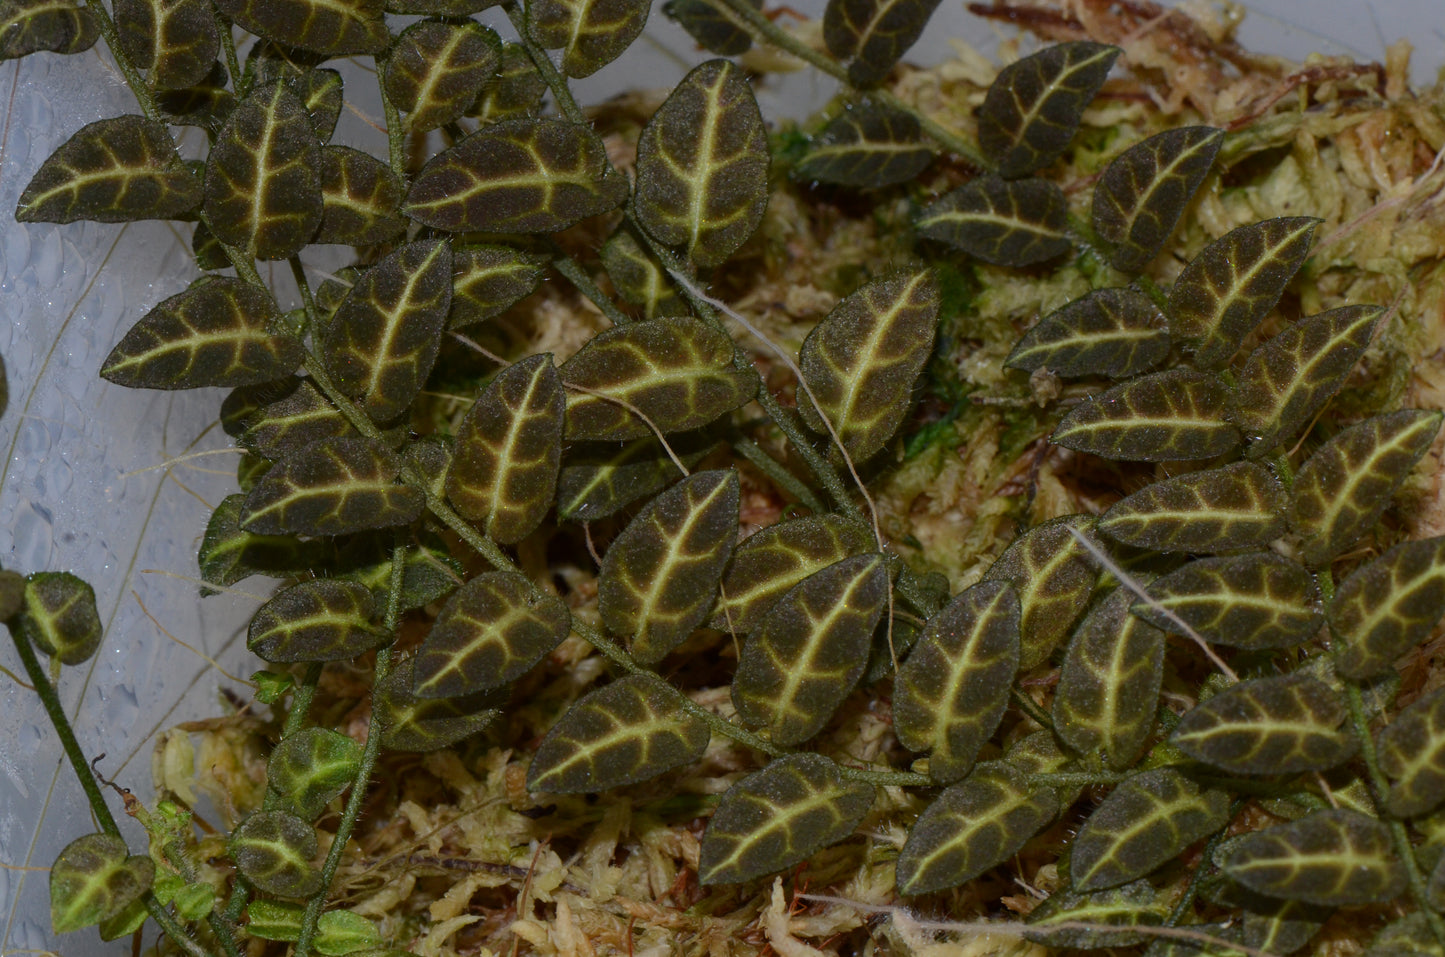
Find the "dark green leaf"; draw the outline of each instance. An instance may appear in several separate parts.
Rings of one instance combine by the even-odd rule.
[[[1435,935],[1425,912],[1418,911],[1390,923],[1376,934],[1362,957],[1441,957],[1445,952]]]
[[[1236,387],[1231,391],[1229,417],[1251,440],[1249,455],[1256,456],[1272,450],[1280,441],[1293,435],[1339,388],[1367,347],[1382,308],[1375,306],[1345,306],[1302,319],[1251,353],[1238,375]]]
[[[246,877],[255,888],[267,894],[285,898],[305,898],[321,890],[321,873],[310,864],[317,855],[319,847],[315,831],[310,824],[290,813],[281,811],[262,811],[251,814],[231,834],[227,846],[238,872]]]
[[[835,763],[817,754],[799,753],[772,761],[767,767],[740,780],[723,795],[703,836],[697,873],[702,884],[739,883],[789,867],[821,849],[847,838],[874,802],[872,787],[845,781]]]
[[[1254,890],[1265,895],[1323,905],[1340,906],[1388,902],[1404,889],[1405,875],[1385,825],[1357,812],[1345,809],[1329,809],[1309,814],[1300,820],[1256,831],[1235,839],[1219,850],[1218,861],[1225,874]]]
[[[446,481],[446,496],[464,517],[479,524],[488,536],[507,545],[521,540],[540,524],[554,501],[561,456],[566,397],[550,354],[538,354],[518,362],[497,375],[469,409],[458,431],[456,450]]]
[[[913,180],[930,164],[935,149],[923,139],[920,124],[914,116],[866,101],[834,119],[810,144],[808,152],[792,171],[793,178],[800,181],[816,181],[865,188],[892,185]]]
[[[742,28],[736,25],[723,10],[727,8],[716,0],[668,0],[663,6],[663,12],[676,21],[703,49],[720,56],[739,56],[749,51],[752,45],[751,36]],[[757,11],[762,9],[762,0],[742,0]]]
[[[1078,129],[1082,114],[1102,86],[1112,65],[1122,52],[1119,47],[1086,41],[1052,44],[1001,69],[990,86],[978,114],[978,138],[980,147],[1002,176],[1009,178],[1023,176],[1049,164],[1062,155]]]
[[[241,530],[239,522],[245,496],[240,493],[226,497],[214,511],[208,523],[198,554],[198,561],[202,580],[213,585],[228,586],[256,574],[278,577],[299,573],[321,563],[322,558],[315,544],[302,542],[292,537],[259,535]],[[203,588],[202,595],[214,592]]]
[[[328,69],[311,69],[287,79],[306,110],[316,137],[323,143],[331,138],[339,118],[343,103],[343,82],[339,71]]]
[[[285,82],[277,81],[255,91],[233,109],[207,158],[204,188],[204,213],[218,240],[237,248],[251,258],[271,260],[288,258],[310,242],[321,222],[323,210],[320,144],[303,103]]]
[[[452,258],[449,242],[435,239],[403,245],[364,273],[339,306],[323,338],[322,354],[338,386],[346,395],[360,400],[367,414],[376,422],[386,422],[403,414],[421,389],[435,362],[451,303],[452,287]]]
[[[505,246],[489,245],[467,245],[453,249],[453,289],[451,307],[447,322],[448,328],[457,329],[492,318],[535,291],[545,270],[539,258]]]
[[[1117,787],[1086,820],[1071,845],[1070,872],[1075,890],[1092,891],[1117,886],[1145,875],[1184,851],[1190,844],[1217,831],[1227,823],[1231,797],[1223,790],[1210,789],[1203,791],[1177,771],[1164,766],[1136,774]]]
[[[0,621],[7,621],[23,608],[26,581],[24,577],[13,571],[0,569]]]
[[[987,262],[1005,266],[1027,266],[1061,256],[1073,247],[1067,233],[1067,202],[1059,186],[1037,177],[1008,182],[992,174],[978,177],[925,207],[914,221],[919,236],[937,240]]]
[[[347,146],[326,146],[321,149],[319,177],[323,203],[322,214],[314,242],[353,245],[368,245],[393,239],[405,229],[405,222],[398,211],[402,197],[402,183],[385,163],[362,151]]]
[[[1208,699],[1184,714],[1170,739],[1173,745],[1197,760],[1231,772],[1245,774],[1274,774],[1327,770],[1351,758],[1358,745],[1348,729],[1341,726],[1348,714],[1340,695],[1324,683],[1306,675],[1296,674],[1242,681]],[[1274,893],[1264,888],[1255,888],[1263,893]]]
[[[979,752],[1001,722],[1018,665],[1020,608],[1016,592],[1007,581],[986,581],[965,590],[928,621],[920,641],[899,670],[894,685],[894,726],[901,744],[915,752],[929,752],[928,773],[934,782],[951,783],[968,775]]]
[[[641,33],[646,23],[651,0],[532,0],[527,6],[527,25],[532,36],[543,49],[562,50],[561,68],[568,77],[586,78],[619,57]]]
[[[622,443],[602,442],[571,443],[566,450],[558,481],[556,502],[558,518],[568,521],[589,522],[613,515],[633,502],[657,493],[681,476],[676,465],[654,437]],[[695,466],[714,445],[704,437],[695,434],[669,437],[669,444],[688,468]]]
[[[604,625],[613,633],[625,637],[633,657],[643,665],[658,662],[680,644],[706,619],[736,539],[740,490],[738,475],[734,470],[716,470],[694,473],[649,503],[614,540],[603,559],[598,581],[598,609]]]
[[[227,88],[230,78],[225,66],[216,60],[205,78],[196,84],[179,90],[157,91],[155,99],[162,119],[174,125],[202,127],[212,134],[218,133],[238,102],[234,93]]]
[[[1092,608],[1074,632],[1065,655],[1053,704],[1054,725],[1061,740],[1076,753],[1099,756],[1104,766],[1118,771],[1129,767],[1138,759],[1152,731],[1164,670],[1165,638],[1160,630],[1129,614],[1132,593],[1118,586]]]
[[[828,0],[823,22],[823,36],[828,50],[835,57],[847,63],[849,84],[856,87],[870,87],[880,84],[906,51],[921,35],[929,18],[938,4],[938,0]]]
[[[277,43],[330,57],[357,54],[376,54],[385,49],[390,39],[382,16],[383,10],[382,0],[348,0],[344,3],[327,0],[217,0],[216,6],[225,17],[247,31]]]
[[[114,0],[114,15],[122,53],[138,68],[146,72],[149,84],[160,89],[180,89],[200,83],[205,79],[220,50],[220,35],[213,8],[203,0]]]
[[[870,282],[840,301],[806,338],[800,350],[800,369],[808,390],[799,389],[799,409],[805,423],[816,432],[829,432],[823,417],[853,460],[863,461],[880,451],[908,413],[914,383],[931,354],[940,302],[939,288],[930,271],[899,274]]]
[[[919,817],[899,855],[896,867],[898,892],[907,895],[931,893],[966,883],[1015,855],[1027,841],[1055,816],[1060,805],[1052,789],[1030,788],[1024,775],[1001,761],[979,765],[967,779],[943,791]]]
[[[84,836],[69,843],[61,852],[50,871],[50,915],[54,933],[64,933],[93,925],[120,913],[149,890],[155,878],[155,866],[148,856],[128,854],[126,843],[119,837],[98,833]]]
[[[310,380],[292,377],[287,383],[289,389],[244,418],[244,430],[238,437],[239,444],[262,456],[273,459],[280,459],[321,441],[355,434],[347,420]]]
[[[1225,880],[1213,895],[1218,904],[1243,911],[1243,941],[1246,945],[1272,954],[1287,955],[1299,950],[1314,936],[1333,912],[1332,908],[1296,901],[1290,901],[1257,893],[1233,881]]]
[[[1439,430],[1443,414],[1432,411],[1402,410],[1374,417],[1342,431],[1313,454],[1297,472],[1291,491],[1290,525],[1296,531],[1302,533],[1301,556],[1309,565],[1323,565],[1351,546],[1377,522],[1391,498],[1429,448]]]
[[[1118,156],[1106,168],[1094,190],[1092,217],[1094,229],[1102,239],[1115,247],[1111,256],[1111,265],[1124,272],[1139,272],[1153,260],[1170,238],[1179,219],[1211,167],[1223,139],[1224,131],[1205,126],[1175,128],[1145,139]]]
[[[498,4],[498,0],[385,0],[385,12],[394,14],[447,17],[466,17]]]
[[[311,727],[286,737],[272,751],[267,764],[267,786],[286,802],[286,809],[306,820],[313,820],[321,814],[332,799],[338,796],[356,780],[362,753],[361,746],[349,737],[327,729]]]
[[[5,0],[0,5],[0,61],[20,58],[36,52],[53,52],[61,54],[77,54],[89,49],[99,37],[99,24],[92,11],[67,0]]]
[[[1064,378],[1098,375],[1119,379],[1129,378],[1157,366],[1169,355],[1170,341],[1163,316],[1147,295],[1131,287],[1097,289],[1040,319],[1017,343],[1005,361],[1006,366],[1032,372],[1042,368]]]
[[[15,215],[17,221],[66,223],[82,220],[113,223],[153,219],[174,219],[196,208],[201,202],[201,183],[180,158],[166,125],[141,116],[127,115],[89,123],[64,143],[45,161],[22,193]]]
[[[197,223],[192,234],[192,250],[198,269],[207,272],[228,268],[231,264],[222,246],[204,223]]]
[[[665,433],[686,431],[706,425],[750,400],[758,387],[758,377],[749,364],[744,371],[733,364],[734,343],[720,327],[690,316],[666,317],[615,327],[595,336],[558,368],[564,384],[575,389],[568,397],[565,437],[569,440],[624,440],[652,435],[649,425],[617,400],[646,416],[651,425]]]
[[[1128,929],[1134,927],[1152,927],[1164,924],[1170,912],[1170,901],[1146,880],[1142,879],[1122,886],[1086,894],[1067,888],[1057,891],[1030,913],[1027,919],[1026,939],[1055,948],[1099,949],[1109,947],[1130,947],[1142,944],[1151,939],[1151,935]],[[1085,924],[1094,926],[1051,929],[1056,924]],[[1104,930],[1096,925],[1115,926],[1120,930]]]
[[[1377,741],[1380,766],[1392,783],[1386,802],[1388,813],[1399,818],[1414,817],[1428,813],[1445,801],[1445,689],[1437,689],[1406,707],[1380,734]]]
[[[1195,366],[1208,369],[1229,362],[1244,338],[1271,311],[1308,254],[1312,236],[1320,220],[1307,217],[1282,217],[1238,227],[1205,247],[1185,268],[1169,292],[1171,331],[1176,338],[1188,341],[1195,351]]]
[[[414,677],[412,660],[404,658],[376,688],[374,697],[376,714],[383,730],[381,744],[384,749],[411,752],[429,752],[450,746],[482,730],[502,715],[499,706],[506,702],[506,692],[481,692],[457,698],[431,699],[417,697],[412,691]]]
[[[626,196],[626,180],[609,165],[605,144],[589,127],[554,118],[505,120],[489,125],[429,161],[414,179],[402,212],[424,225],[450,232],[552,233],[618,206]]]
[[[1226,453],[1240,442],[1239,432],[1224,418],[1227,394],[1224,383],[1214,375],[1185,368],[1177,368],[1132,379],[1076,406],[1062,419],[1049,440],[1069,449],[1119,461],[1171,461],[1208,459]]]
[[[103,629],[96,606],[94,591],[88,583],[68,572],[37,572],[27,577],[24,591],[23,608],[19,622],[20,636],[26,639],[40,651],[66,665],[77,665],[89,660],[97,651],[103,637]]]
[[[985,580],[1010,581],[1019,596],[1022,612],[1020,670],[1028,670],[1043,662],[1068,633],[1085,606],[1098,578],[1092,558],[1069,529],[1086,532],[1094,522],[1086,515],[1071,515],[1042,523],[1017,538],[984,575]]]
[[[175,390],[214,386],[242,386],[271,381],[291,373],[304,361],[304,344],[286,329],[267,290],[238,279],[217,276],[194,284],[191,288],[156,305],[132,327],[107,357],[100,374],[110,381],[127,387]]]
[[[687,315],[687,306],[674,291],[666,274],[647,251],[629,226],[623,225],[609,238],[600,251],[602,263],[619,295],[629,302],[643,307],[645,315],[649,319],[664,315]]]
[[[445,597],[464,582],[465,567],[450,555],[444,541],[432,535],[424,535],[419,543],[407,550],[404,558],[400,596],[400,612],[424,607]],[[352,537],[334,560],[339,577],[365,585],[372,592],[375,608],[386,608],[389,599],[394,538],[393,533],[386,532]]]
[[[396,484],[401,466],[393,455],[378,444],[358,437],[324,441],[304,448],[267,472],[247,496],[240,521],[245,530],[261,534],[290,534],[332,536],[408,523],[420,515],[425,499],[419,490]]]
[[[1121,543],[1166,552],[1218,552],[1242,548],[1263,546],[1284,532],[1288,499],[1286,490],[1266,467],[1253,463],[1238,462],[1224,467],[1186,474],[1154,483],[1114,504],[1098,521],[1098,530]]]
[[[416,134],[440,127],[459,119],[476,100],[501,63],[501,41],[495,32],[473,20],[455,21],[427,20],[410,25],[395,41],[385,62],[382,81],[387,95],[396,107],[407,114],[405,127]]]
[[[758,628],[743,647],[732,687],[732,698],[740,717],[751,726],[765,728],[772,742],[784,748],[804,742],[820,731],[850,692],[866,666],[871,635],[885,608],[890,584],[884,557],[875,553],[850,557],[811,575],[788,591],[763,617]]]
[[[467,115],[475,117],[484,124],[531,115],[536,112],[547,89],[546,83],[522,45],[515,43],[503,43],[501,63],[497,73],[468,111]]]
[[[700,267],[716,266],[730,257],[757,228],[767,204],[769,159],[765,129],[755,98],[741,68],[719,58],[697,66],[676,87],[645,126],[638,144],[635,197],[637,218],[645,230],[663,243],[686,247],[688,257]]]
[[[1445,536],[1400,544],[1357,570],[1339,586],[1327,610],[1331,630],[1336,639],[1335,666],[1342,675],[1354,678],[1365,678],[1390,671],[1394,661],[1426,638],[1445,613]]]
[[[454,698],[503,686],[526,673],[567,636],[572,622],[565,603],[554,596],[537,593],[528,580],[514,572],[491,571],[473,578],[456,591],[444,606],[415,655],[413,693],[420,698]]]
[[[248,631],[248,648],[264,660],[278,663],[348,660],[385,643],[392,637],[384,630],[371,624],[374,607],[372,592],[362,584],[331,579],[315,579],[287,588],[265,603],[252,619]]]
[[[591,793],[642,782],[701,758],[711,735],[707,723],[677,708],[674,695],[661,686],[661,679],[651,675],[631,675],[593,691],[576,703],[551,729],[539,747],[528,771],[528,790],[558,793]]]
[[[1135,601],[1132,613],[1167,631],[1181,631],[1176,619],[1180,619],[1208,642],[1252,650],[1293,647],[1313,636],[1324,623],[1315,586],[1307,570],[1296,562],[1267,551],[1234,556],[1208,558],[1194,561],[1148,585],[1149,601]]]

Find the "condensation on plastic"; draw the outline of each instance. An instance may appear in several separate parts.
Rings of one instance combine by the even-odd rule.
[[[142,795],[150,795],[150,752],[156,732],[184,720],[221,713],[220,686],[246,691],[160,629],[244,676],[260,665],[245,654],[241,626],[267,587],[262,579],[242,582],[239,592],[201,600],[195,583],[171,576],[195,576],[195,551],[211,506],[234,489],[234,454],[216,454],[157,469],[173,457],[228,447],[214,424],[221,391],[169,393],[122,389],[97,378],[98,365],[120,336],[150,305],[181,290],[196,275],[187,250],[189,234],[162,223],[18,226],[10,217],[20,190],[52,150],[86,122],[136,110],[129,93],[96,51],[72,58],[42,55],[0,65],[0,231],[0,348],[9,372],[11,402],[0,423],[0,441],[6,453],[0,483],[0,565],[22,572],[69,569],[94,584],[107,637],[93,662],[63,672],[59,688],[88,759],[106,753],[99,770]],[[71,957],[121,953],[126,942],[102,945],[92,929],[57,940],[50,932],[46,869],[67,842],[96,827],[35,695],[0,674],[0,865],[0,952],[63,949]],[[1241,38],[1247,47],[1301,58],[1314,50],[1378,59],[1386,37],[1410,36],[1418,43],[1414,81],[1428,83],[1445,55],[1445,37],[1424,4],[1341,0],[1307,26],[1297,23],[1299,0],[1255,0]],[[593,103],[626,89],[667,87],[704,56],[659,13],[626,58],[575,86]],[[948,37],[965,36],[987,53],[1002,33],[947,2],[909,59],[932,63],[949,54]],[[767,84],[758,94],[765,115],[802,114],[821,105],[836,89],[832,81],[808,71]],[[379,149],[365,122],[348,111],[337,138]],[[362,114],[379,114],[357,77],[346,93]],[[144,847],[144,834],[111,803],[133,848]],[[0,663],[15,673],[21,667],[8,640],[0,639]],[[823,0],[789,4],[817,17]],[[330,260],[308,258],[308,266],[333,266],[342,253],[333,249]]]

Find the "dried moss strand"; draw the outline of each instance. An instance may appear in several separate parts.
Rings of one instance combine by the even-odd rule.
[[[85,5],[95,16],[100,33],[111,53],[127,85],[136,99],[145,117],[152,120],[158,119],[158,113],[154,97],[139,72],[122,51],[116,26],[104,4],[98,0],[90,0]]]
[[[826,507],[808,486],[789,471],[754,441],[742,435],[737,435],[731,439],[732,448],[760,470],[776,485],[814,513],[821,514],[827,511]]]
[[[578,262],[554,244],[552,259],[552,266],[567,279],[577,290],[597,307],[614,326],[629,324],[632,320],[620,310],[612,300],[607,297]]]

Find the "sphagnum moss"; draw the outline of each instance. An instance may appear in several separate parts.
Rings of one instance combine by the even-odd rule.
[[[349,7],[294,0],[73,5],[13,0],[4,13],[4,55],[79,52],[104,37],[142,111],[84,127],[37,171],[16,212],[21,221],[173,219],[194,223],[200,280],[140,318],[102,365],[105,378],[136,388],[230,387],[221,424],[248,453],[200,548],[201,577],[219,588],[258,574],[283,580],[247,635],[273,724],[222,719],[189,728],[232,757],[219,773],[224,834],[197,836],[184,738],[167,736],[154,808],[128,803],[153,837],[147,855],[126,848],[36,652],[73,665],[100,643],[92,593],[72,575],[5,573],[0,589],[15,643],[105,831],[68,846],[51,873],[55,930],[97,925],[108,940],[156,920],[172,947],[197,957],[293,947],[295,953],[753,951],[919,945],[919,913],[943,913],[1026,946],[1280,955],[1351,936],[1372,955],[1443,952],[1440,801],[1445,798],[1445,698],[1416,665],[1445,608],[1445,538],[1405,540],[1389,509],[1402,494],[1418,528],[1441,531],[1416,475],[1440,432],[1438,369],[1391,372],[1438,348],[1438,219],[1420,157],[1405,156],[1411,191],[1356,185],[1343,202],[1315,203],[1330,163],[1353,174],[1382,116],[1408,118],[1412,145],[1445,146],[1438,116],[1407,92],[1379,101],[1372,74],[1342,63],[1291,73],[1164,16],[1174,70],[1162,81],[1159,37],[1124,55],[1134,8],[1099,8],[1090,38],[1065,16],[1047,22],[1068,35],[987,78],[897,66],[933,8],[910,0],[832,0],[815,49],[744,0],[676,2],[665,7],[706,47],[736,58],[760,41],[844,82],[828,114],[801,132],[769,132],[739,61],[709,59],[633,123],[627,102],[584,115],[573,85],[623,53],[646,24],[647,2],[505,4],[519,39],[503,43],[470,0]],[[385,158],[330,143],[343,99],[337,56],[374,58],[390,147]],[[312,291],[299,259],[311,243],[354,244],[358,265]],[[257,259],[289,262],[301,304],[290,312],[260,280]],[[208,131],[204,162],[181,162],[169,128],[189,123]],[[1408,279],[1357,264],[1392,239]],[[794,874],[793,913],[777,874]]]

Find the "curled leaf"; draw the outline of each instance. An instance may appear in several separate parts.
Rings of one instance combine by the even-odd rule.
[[[589,522],[615,514],[633,502],[656,494],[681,476],[677,466],[654,437],[620,443],[594,442],[572,443],[565,452],[557,486],[556,504],[558,517],[566,521]],[[669,444],[688,469],[696,465],[714,445],[698,434],[669,437]]]
[[[726,7],[717,0],[668,0],[663,5],[663,12],[678,23],[703,49],[720,56],[739,56],[748,52],[752,45],[751,35],[735,24],[724,11]],[[756,10],[762,9],[762,0],[742,0]]]
[[[376,715],[382,729],[382,747],[391,750],[425,753],[445,748],[481,731],[501,716],[499,706],[505,703],[506,695],[493,692],[479,692],[456,698],[420,698],[413,693],[414,675],[412,661],[404,658],[375,689],[373,698]]]
[[[607,240],[600,251],[602,263],[619,295],[629,302],[644,308],[645,316],[649,319],[664,315],[688,315],[687,306],[672,288],[671,282],[664,271],[631,228],[624,224]]]

